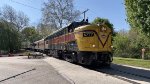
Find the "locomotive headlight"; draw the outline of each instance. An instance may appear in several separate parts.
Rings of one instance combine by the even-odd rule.
[[[106,31],[108,29],[104,27],[103,26],[101,30],[104,31]]]
[[[95,47],[97,45],[92,45],[92,47]]]
[[[109,46],[112,48],[114,48],[114,46]]]

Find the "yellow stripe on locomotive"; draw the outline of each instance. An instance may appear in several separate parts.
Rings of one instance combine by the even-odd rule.
[[[110,28],[109,28],[105,25],[99,25],[101,26],[95,25],[84,25],[86,26],[82,26],[75,29],[75,36],[77,43],[79,51],[86,51],[101,52],[112,52],[112,47],[111,49],[112,42],[111,38],[112,32]]]

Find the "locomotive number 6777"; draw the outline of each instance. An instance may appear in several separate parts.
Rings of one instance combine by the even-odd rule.
[[[112,33],[112,30],[105,25],[98,25],[90,24],[87,22],[74,22],[69,25],[68,26],[57,31],[56,31],[44,39],[36,42],[34,42],[36,51],[41,51],[53,56],[56,57],[65,59],[66,61],[73,62],[77,62],[81,64],[90,65],[94,63],[103,63],[109,65],[111,64],[112,60],[112,50],[111,45],[112,47],[112,41],[111,37]]]

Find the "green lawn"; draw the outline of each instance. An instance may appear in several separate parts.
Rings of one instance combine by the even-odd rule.
[[[113,63],[117,64],[121,64],[133,66],[141,67],[145,68],[149,68],[150,70],[150,60],[134,59],[130,58],[128,58],[114,57],[113,62]]]

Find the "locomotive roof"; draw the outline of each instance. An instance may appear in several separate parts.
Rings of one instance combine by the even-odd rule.
[[[50,38],[56,34],[58,32],[63,30],[67,28],[68,27],[64,27],[64,28],[59,29],[55,31],[45,38],[44,40],[46,40]]]
[[[80,26],[90,24],[87,22],[73,22],[71,23],[67,26],[58,30],[55,31],[44,39],[45,40],[46,40],[54,36],[61,31],[65,30],[72,27],[75,28],[79,27]]]

